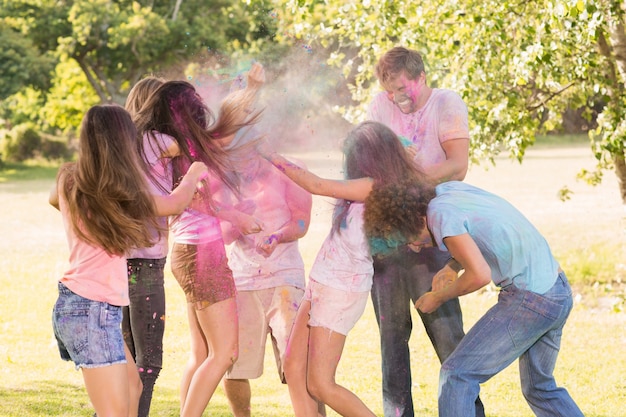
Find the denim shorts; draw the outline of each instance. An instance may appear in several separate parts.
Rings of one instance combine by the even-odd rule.
[[[121,327],[122,313],[122,307],[111,305],[107,303],[90,300],[74,293],[59,281],[58,287],[59,296],[53,309],[52,320],[54,332],[62,360],[73,361],[77,369],[82,367],[91,368],[126,363],[124,344]]]

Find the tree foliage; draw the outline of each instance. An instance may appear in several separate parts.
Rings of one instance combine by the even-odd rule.
[[[0,21],[0,38],[2,45],[0,49],[0,83],[0,100],[5,99],[23,88],[30,86],[40,89],[45,89],[49,86],[48,81],[49,79],[48,74],[54,65],[52,57],[38,51],[33,47],[32,43],[28,38],[24,38],[21,34],[7,25]]]
[[[534,143],[536,134],[560,129],[563,111],[576,108],[589,121],[591,146],[597,159],[597,169],[581,172],[581,177],[594,184],[600,181],[605,170],[615,170],[626,202],[626,165],[624,161],[626,97],[623,84],[626,77],[626,33],[624,27],[624,5],[618,0],[441,0],[423,3],[410,0],[349,1],[337,0],[249,0],[234,2],[223,0],[0,0],[0,35],[3,47],[0,53],[0,97],[3,117],[16,125],[25,119],[38,120],[39,128],[66,131],[76,125],[81,113],[94,102],[123,102],[131,85],[147,73],[166,75],[173,67],[178,75],[190,63],[194,63],[194,75],[226,65],[223,60],[259,57],[274,65],[290,46],[299,44],[317,50],[316,58],[341,69],[351,100],[346,100],[342,93],[335,94],[337,107],[350,122],[362,120],[367,103],[380,88],[372,73],[377,59],[392,46],[403,45],[420,50],[425,55],[429,84],[458,91],[469,106],[471,129],[471,154],[474,162],[488,161],[503,150],[522,162],[526,148]],[[33,108],[17,108],[30,103]]]
[[[597,118],[598,128],[590,130],[591,144],[598,162],[596,171],[580,173],[589,182],[598,182],[606,169],[614,169],[618,176],[622,198],[626,203],[626,170],[624,152],[626,136],[624,81],[626,77],[626,38],[622,1],[610,0],[444,0],[416,3],[410,0],[393,0],[350,2],[331,0],[311,2],[287,0],[283,22],[317,44],[333,50],[331,62],[341,66],[351,81],[352,96],[359,105],[344,110],[347,116],[355,120],[363,116],[364,106],[379,87],[372,79],[375,61],[390,47],[402,45],[420,50],[425,57],[429,82],[433,85],[454,89],[462,95],[469,107],[471,128],[471,153],[475,162],[490,159],[504,149],[521,162],[527,147],[533,144],[536,134],[559,129],[563,110],[583,108],[589,121],[595,109],[602,108]]]

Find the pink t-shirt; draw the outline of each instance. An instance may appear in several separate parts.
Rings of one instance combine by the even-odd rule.
[[[60,280],[65,286],[75,293],[85,298],[96,301],[105,302],[117,306],[124,306],[129,304],[127,269],[126,257],[110,255],[102,248],[94,246],[77,237],[71,224],[69,208],[63,195],[59,192],[59,205],[63,220],[70,252],[69,261],[70,265]]]
[[[154,184],[152,180],[148,178],[148,184],[151,194],[156,195],[168,195],[172,190],[173,185],[171,159],[163,156],[164,151],[174,143],[175,139],[171,136],[154,131],[152,135],[146,133],[143,136],[144,159],[151,168],[153,178],[159,184]],[[151,235],[155,243],[152,247],[132,249],[128,255],[128,258],[160,259],[166,257],[169,249],[167,231],[160,234],[155,230],[152,230]],[[168,221],[167,217],[159,217],[158,222],[165,231],[168,226]]]
[[[386,92],[381,92],[374,97],[368,109],[368,119],[380,122],[388,126],[397,134],[406,138],[416,145],[418,149],[415,161],[424,171],[428,172],[428,168],[444,161],[446,156],[441,144],[449,140],[463,138],[469,139],[468,114],[467,107],[459,95],[452,90],[433,88],[430,96],[424,107],[413,113],[408,114],[402,113],[398,107],[389,98]]]

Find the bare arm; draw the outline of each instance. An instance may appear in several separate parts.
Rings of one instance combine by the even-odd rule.
[[[51,188],[49,196],[49,204],[51,205],[58,210],[60,209],[59,205],[58,184],[59,183],[55,182],[54,186]]]
[[[182,212],[191,202],[197,189],[198,183],[208,175],[208,171],[205,164],[201,162],[194,162],[190,167],[178,186],[170,194],[165,196],[159,195],[153,195],[153,199],[155,203],[157,214],[159,216],[165,216],[178,214]]]
[[[444,240],[446,245],[451,254],[461,265],[465,271],[460,277],[448,285],[438,290],[429,292],[425,294],[416,301],[415,306],[422,312],[429,313],[435,310],[442,304],[450,299],[474,292],[488,284],[491,280],[491,270],[475,242],[468,233],[462,235],[447,237]]]
[[[299,239],[307,233],[310,223],[312,204],[312,197],[310,193],[289,180],[285,179],[285,200],[291,216],[289,220],[278,229],[266,234],[257,245],[258,251],[266,256],[270,256],[278,244],[283,243],[291,242]]]
[[[430,168],[428,173],[430,177],[437,181],[438,183],[455,180],[462,181],[465,177],[468,169],[469,139],[465,138],[460,138],[447,141],[441,144],[446,154],[446,160]]]
[[[307,170],[291,162],[282,156],[276,153],[270,153],[262,155],[279,170],[301,187],[313,194],[318,195],[355,201],[364,201],[371,191],[373,183],[372,178],[364,178],[348,180],[338,180],[322,178]]]

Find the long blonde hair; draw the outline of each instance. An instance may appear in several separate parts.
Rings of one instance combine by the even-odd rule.
[[[94,245],[100,246],[111,255],[122,255],[133,247],[150,247],[153,243],[150,237],[150,228],[160,229],[156,221],[156,210],[145,179],[136,150],[135,143],[136,130],[129,114],[124,108],[116,105],[97,105],[89,109],[83,119],[80,133],[78,158],[76,162],[65,164],[59,171],[58,180],[62,185],[60,191],[67,202],[74,231],[78,237]]]

